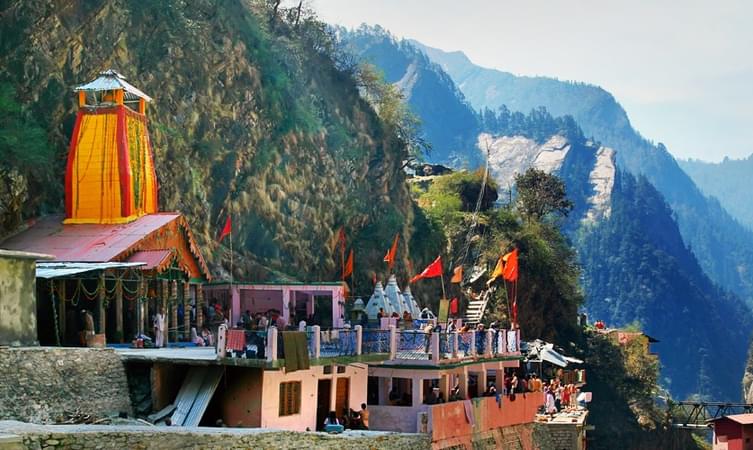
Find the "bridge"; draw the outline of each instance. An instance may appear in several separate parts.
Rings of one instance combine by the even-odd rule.
[[[703,402],[684,401],[680,402],[669,402],[667,408],[668,418],[673,427],[684,429],[705,429],[709,427],[709,421],[715,419],[728,415],[749,413],[753,413],[753,404],[718,402]]]

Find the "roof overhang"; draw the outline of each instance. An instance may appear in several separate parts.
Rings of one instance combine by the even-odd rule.
[[[140,262],[38,262],[36,268],[36,277],[46,279],[60,278],[94,271],[99,271],[111,269],[125,269],[139,267],[145,264]]]

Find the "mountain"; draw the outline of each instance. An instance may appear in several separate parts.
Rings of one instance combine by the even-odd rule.
[[[750,201],[749,195],[753,190],[753,154],[743,159],[732,159],[726,158],[718,163],[711,163],[698,160],[677,160],[681,167],[693,180],[696,184],[705,194],[718,200],[722,207],[728,211],[732,216],[749,229],[753,230],[753,206]]]
[[[473,149],[478,125],[477,114],[465,100],[449,76],[423,53],[406,41],[399,41],[379,27],[374,28],[374,33],[366,26],[351,32],[341,27],[337,30],[345,50],[357,56],[360,60],[369,62],[381,70],[386,81],[399,86],[412,111],[421,119],[424,137],[432,146],[430,157],[433,162],[475,166],[483,161],[482,157],[468,149]]]
[[[578,252],[583,274],[585,301],[584,310],[594,319],[604,320],[608,326],[626,326],[638,324],[643,331],[661,341],[656,345],[662,362],[661,382],[677,398],[684,399],[697,394],[705,398],[735,400],[739,398],[739,381],[743,375],[749,335],[753,325],[749,310],[738,297],[722,289],[707,277],[698,261],[685,245],[672,211],[662,196],[644,176],[636,177],[620,169],[613,149],[597,145],[584,137],[568,120],[551,118],[540,109],[531,113],[525,122],[529,128],[516,126],[516,134],[502,127],[479,136],[479,147],[489,149],[491,174],[500,185],[512,185],[516,174],[522,173],[530,167],[556,174],[566,182],[568,196],[576,205],[562,228],[568,232]],[[545,140],[534,137],[547,129],[555,133]]]
[[[556,174],[565,181],[568,197],[576,204],[568,219],[561,224],[577,249],[582,266],[585,289],[585,309],[595,318],[605,319],[610,326],[624,326],[638,322],[646,332],[662,341],[658,348],[663,361],[662,380],[676,398],[686,398],[694,394],[733,401],[739,398],[739,381],[742,377],[749,332],[753,326],[747,309],[738,297],[723,290],[703,270],[707,260],[698,258],[688,248],[674,212],[646,175],[633,176],[619,149],[586,137],[575,115],[558,117],[546,108],[535,104],[560,90],[559,99],[563,108],[572,102],[583,107],[582,117],[590,117],[580,101],[600,97],[602,102],[616,104],[618,114],[601,116],[604,126],[622,116],[629,127],[626,115],[608,93],[586,85],[560,83],[556,80],[517,79],[513,76],[504,91],[506,101],[520,100],[515,109],[507,105],[479,111],[475,148],[489,156],[489,168],[505,203],[511,197],[515,176],[532,167]],[[394,79],[402,79],[409,64],[393,62],[414,58],[416,47],[405,41],[397,41],[382,29],[362,27],[346,36],[345,47],[361,49],[357,54],[368,55],[368,62],[385,64]],[[467,59],[460,53],[445,54],[447,60],[434,59],[441,67],[456,67],[450,73],[464,93],[473,75],[458,70]],[[684,176],[667,151],[648,161],[676,167],[679,175]],[[443,110],[433,110],[419,116],[425,125],[443,119]],[[434,95],[442,97],[456,90],[450,86]],[[391,42],[386,49],[374,43]],[[690,189],[695,187],[685,176]]]
[[[229,211],[233,211],[236,279],[265,279],[285,277],[312,280],[339,279],[339,260],[330,244],[343,226],[348,244],[356,246],[356,267],[382,267],[383,248],[398,230],[414,251],[434,251],[411,239],[414,219],[421,220],[407,188],[402,166],[409,150],[396,132],[360,94],[356,80],[334,63],[334,42],[315,18],[306,16],[295,22],[287,19],[289,11],[274,12],[261,4],[238,0],[156,1],[15,1],[0,2],[0,107],[3,113],[0,120],[0,183],[3,200],[1,237],[39,214],[62,211],[64,163],[76,111],[73,87],[95,78],[99,72],[113,67],[154,99],[147,109],[159,183],[159,206],[162,211],[180,210],[187,218],[215,274],[227,274],[228,248],[214,239]],[[20,137],[34,138],[34,152],[27,152]],[[370,276],[362,270],[359,285],[369,286]],[[45,167],[44,179],[34,174]]]
[[[715,282],[734,292],[753,305],[753,232],[740,225],[719,203],[706,197],[669,153],[664,145],[651,143],[633,129],[626,113],[610,93],[599,87],[582,83],[560,81],[554,78],[517,76],[507,72],[475,66],[462,52],[447,52],[429,47],[413,41],[414,45],[421,49],[448,73],[473,106],[480,110],[487,108],[495,110],[504,105],[511,110],[525,113],[542,105],[554,116],[571,115],[587,135],[616,150],[618,163],[626,170],[637,176],[644,175],[666,199],[675,214],[682,235],[698,259],[704,261],[703,270]]]

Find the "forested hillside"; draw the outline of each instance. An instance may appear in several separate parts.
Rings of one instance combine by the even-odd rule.
[[[635,175],[644,175],[665,198],[674,212],[683,238],[697,258],[704,261],[702,269],[715,282],[736,293],[753,306],[753,232],[737,223],[720,204],[705,197],[661,143],[655,144],[642,137],[631,125],[626,113],[611,94],[599,87],[582,83],[560,81],[554,78],[517,76],[506,72],[476,66],[461,52],[446,52],[413,42],[447,72],[474,107],[495,110],[504,105],[511,110],[527,113],[534,108],[544,106],[555,116],[571,115],[582,128],[585,134],[616,150],[618,162],[622,168]]]
[[[753,204],[750,200],[750,195],[753,190],[753,154],[746,158],[740,159],[732,159],[726,158],[718,163],[711,163],[698,160],[678,160],[679,165],[693,180],[706,195],[714,197],[734,218],[749,229],[753,231]]]
[[[363,26],[353,32],[342,28],[337,29],[344,51],[352,53],[362,61],[375,65],[382,73],[386,82],[393,83],[401,89],[411,109],[420,119],[424,137],[431,146],[430,159],[435,162],[448,163],[457,166],[466,165],[472,167],[482,163],[484,158],[473,151],[478,124],[477,114],[466,101],[449,76],[436,65],[422,52],[406,41],[399,41],[378,26],[372,27]]]
[[[374,112],[381,99],[374,95],[368,103],[359,90],[372,88],[360,82],[356,68],[338,60],[333,35],[309,13],[298,17],[295,10],[275,10],[263,3],[237,0],[163,1],[11,1],[0,4],[0,107],[4,113],[0,123],[0,166],[3,234],[14,231],[25,220],[41,214],[62,211],[64,163],[76,109],[72,87],[95,78],[99,72],[113,67],[154,99],[147,109],[158,175],[160,209],[184,212],[216,274],[228,270],[227,241],[219,248],[214,240],[228,213],[233,213],[236,278],[258,279],[284,277],[329,280],[339,279],[339,258],[333,258],[333,238],[343,226],[349,245],[357,243],[356,265],[361,287],[367,285],[367,267],[381,267],[383,248],[398,231],[410,244],[414,211],[401,167],[415,149],[399,129],[401,119]],[[420,254],[423,240],[410,247]]]

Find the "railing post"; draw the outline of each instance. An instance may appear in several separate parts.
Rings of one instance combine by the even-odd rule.
[[[356,355],[361,355],[362,353],[363,332],[363,328],[361,325],[357,325],[353,328],[355,328],[356,336]]]
[[[276,327],[270,326],[267,332],[267,348],[266,353],[268,362],[272,362],[277,360],[277,340],[278,332]]]
[[[492,355],[492,347],[493,331],[489,330],[486,331],[485,352],[485,356],[487,357],[491,357]]]
[[[458,331],[453,332],[454,339],[452,353],[453,358],[458,358],[459,350],[459,343],[460,335]]]
[[[508,330],[504,329],[500,331],[502,337],[501,338],[501,344],[500,342],[501,348],[501,352],[504,356],[508,354],[507,345],[507,336]]]
[[[224,323],[218,327],[217,340],[217,345],[216,352],[220,358],[226,358],[227,338],[227,327]]]
[[[319,325],[313,325],[312,328],[314,348],[314,358],[316,359],[320,358],[321,342],[321,329]]]
[[[395,325],[389,325],[390,337],[390,352],[389,359],[392,360],[396,359],[397,347],[397,331]]]
[[[472,330],[471,332],[470,347],[471,356],[476,356],[477,352],[476,345],[476,330]]]
[[[431,344],[432,360],[434,364],[439,364],[440,358],[440,333],[434,331],[431,335]]]

